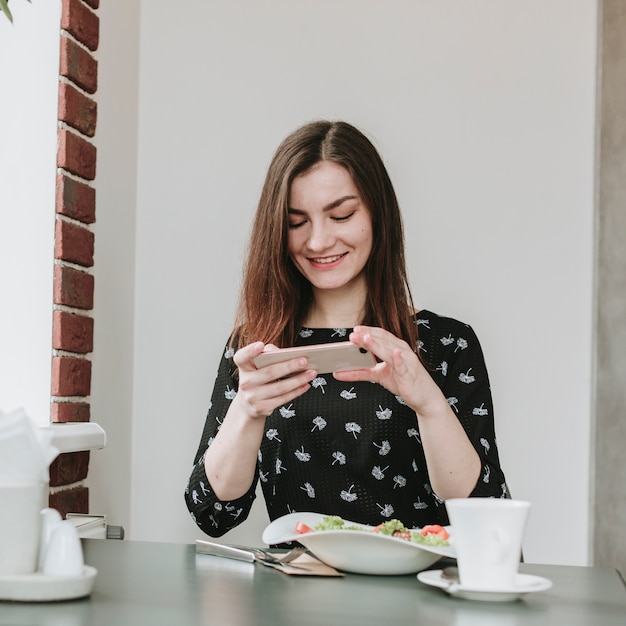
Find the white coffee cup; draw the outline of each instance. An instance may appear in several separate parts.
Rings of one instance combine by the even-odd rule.
[[[32,574],[37,570],[41,523],[40,511],[47,505],[48,491],[48,484],[43,482],[24,484],[0,484],[0,576],[11,575]]]
[[[527,501],[491,498],[448,499],[445,503],[452,529],[452,540],[456,550],[460,581],[463,586],[475,589],[496,590],[514,588],[520,561],[523,536],[531,504]]]

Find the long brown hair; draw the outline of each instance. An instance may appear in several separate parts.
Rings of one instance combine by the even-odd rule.
[[[317,121],[304,125],[286,138],[275,152],[267,173],[253,224],[245,261],[242,287],[232,341],[240,346],[259,340],[282,347],[293,345],[313,299],[311,286],[294,265],[288,254],[288,223],[287,214],[290,189],[293,179],[320,161],[330,161],[342,165],[350,174],[370,213],[374,239],[371,254],[365,268],[368,293],[363,324],[381,327],[404,339],[417,351],[417,328],[405,264],[403,225],[396,195],[382,160],[372,143],[356,127],[344,122]]]

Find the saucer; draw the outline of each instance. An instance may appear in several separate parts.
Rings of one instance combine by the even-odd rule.
[[[548,579],[537,576],[522,574],[517,574],[514,587],[499,589],[480,589],[460,584],[444,577],[441,570],[427,570],[417,574],[418,580],[424,584],[442,589],[449,595],[465,599],[494,602],[507,602],[516,600],[526,594],[546,590],[552,586],[552,582]]]
[[[0,601],[31,602],[45,602],[66,600],[79,598],[87,596],[91,593],[97,572],[95,568],[88,566],[84,566],[83,573],[79,576],[51,576],[38,573],[19,575],[8,575],[0,576]]]

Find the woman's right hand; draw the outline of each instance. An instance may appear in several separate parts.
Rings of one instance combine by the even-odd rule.
[[[206,451],[204,460],[206,476],[217,498],[224,501],[240,498],[249,490],[254,479],[257,460],[265,426],[265,418],[277,408],[310,390],[309,382],[316,376],[316,371],[307,369],[307,359],[303,357],[257,368],[252,360],[266,348],[271,349],[276,347],[257,342],[242,348],[235,353],[234,361],[239,371],[238,391],[231,403],[213,442]]]
[[[239,409],[251,418],[265,418],[277,408],[300,396],[310,389],[309,383],[317,376],[317,371],[306,369],[309,361],[304,357],[298,358],[257,368],[254,363],[253,359],[267,349],[277,349],[271,344],[265,344],[261,342],[256,342],[239,349],[234,356],[234,361],[239,371],[239,382],[238,391],[233,403],[239,405]]]

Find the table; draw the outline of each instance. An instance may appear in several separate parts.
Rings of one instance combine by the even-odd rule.
[[[194,545],[95,539],[84,539],[85,562],[99,569],[94,589],[90,598],[55,603],[37,604],[0,603],[0,625],[73,626],[180,626],[209,624],[219,626],[324,626],[416,626],[511,626],[518,625],[616,626],[626,623],[626,588],[619,574],[611,568],[522,564],[520,571],[550,578],[554,584],[550,590],[526,595],[522,600],[504,604],[467,601],[447,596],[443,591],[422,585],[414,576],[372,576],[349,574],[342,578],[292,577],[261,565],[196,554]]]

